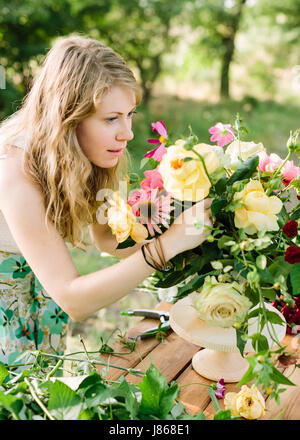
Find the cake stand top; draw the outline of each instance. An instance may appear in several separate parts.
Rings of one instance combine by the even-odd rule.
[[[218,351],[229,352],[239,352],[236,339],[236,331],[233,327],[225,328],[207,325],[199,316],[193,305],[193,301],[198,292],[193,293],[178,301],[172,307],[170,313],[170,325],[174,332],[184,339],[198,346]],[[281,342],[285,335],[286,331],[286,325],[273,324],[273,327],[279,341]],[[249,321],[248,334],[251,335],[257,332],[257,318],[251,318]],[[269,347],[273,346],[274,344],[269,335],[265,324],[261,334],[267,338],[269,343]],[[269,304],[265,303],[267,309],[276,313],[284,320],[283,316],[279,311]],[[255,351],[249,339],[245,346],[244,352],[250,352]]]

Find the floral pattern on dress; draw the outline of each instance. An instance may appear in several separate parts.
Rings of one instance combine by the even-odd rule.
[[[34,350],[40,350],[52,354],[62,355],[66,347],[66,336],[67,332],[68,316],[55,302],[46,292],[22,255],[13,253],[0,251],[0,362],[9,365],[24,352]]]

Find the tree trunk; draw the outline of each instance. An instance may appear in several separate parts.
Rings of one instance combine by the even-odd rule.
[[[230,99],[230,66],[233,59],[235,48],[235,41],[239,26],[241,17],[242,10],[247,0],[240,0],[238,6],[236,14],[232,18],[232,22],[230,26],[231,31],[229,36],[224,37],[222,42],[225,49],[222,60],[221,69],[220,91],[220,95],[222,99]]]

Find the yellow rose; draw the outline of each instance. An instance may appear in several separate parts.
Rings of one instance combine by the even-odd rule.
[[[280,212],[282,207],[282,202],[278,197],[274,196],[268,197],[265,193],[262,185],[259,181],[251,180],[244,188],[241,192],[235,193],[234,200],[240,200],[244,206],[236,209],[234,221],[237,228],[243,228],[248,235],[254,234],[262,230],[271,231],[275,231],[279,230],[276,214]]]
[[[136,243],[140,243],[147,239],[148,235],[148,231],[146,227],[140,223],[137,222],[133,224],[130,233],[130,235],[132,238]]]
[[[241,156],[242,160],[246,160],[257,155],[260,152],[267,152],[262,142],[257,144],[253,142],[241,142],[240,140],[240,144]],[[229,155],[231,160],[230,169],[234,169],[238,168],[241,163],[238,158],[239,154],[239,144],[237,140],[235,140],[229,144],[225,151],[225,154]]]
[[[211,184],[201,160],[191,160],[184,162],[185,158],[197,159],[197,155],[192,151],[186,150],[183,146],[184,140],[177,140],[175,144],[167,148],[167,152],[164,154],[159,166],[158,170],[162,177],[164,184],[164,188],[179,200],[183,200],[196,202],[202,200],[208,195]],[[214,172],[219,166],[219,160],[213,148],[208,144],[198,144],[193,147],[204,159],[208,174]]]
[[[194,306],[198,313],[201,319],[205,321],[208,325],[221,327],[225,328],[233,326],[236,321],[243,321],[247,312],[252,304],[248,298],[243,293],[243,289],[237,282],[229,283],[218,283],[214,277],[207,276],[199,294],[195,297]]]
[[[257,419],[263,415],[265,411],[265,401],[263,397],[255,385],[249,388],[245,385],[243,385],[239,393],[230,392],[225,394],[224,401],[225,409],[230,410],[233,416],[239,415],[247,419]]]
[[[138,243],[143,241],[147,238],[148,234],[146,227],[138,223],[132,211],[131,206],[124,201],[120,196],[117,190],[113,195],[111,199],[109,200],[110,206],[107,210],[108,225],[109,225],[113,233],[116,237],[117,242],[119,243],[123,242],[130,236]]]

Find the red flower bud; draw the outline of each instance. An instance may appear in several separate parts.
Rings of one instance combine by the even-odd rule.
[[[300,195],[297,195],[297,199],[300,200]]]
[[[287,237],[292,238],[296,237],[298,233],[298,223],[294,220],[289,220],[287,223],[286,222],[282,228],[283,231]]]
[[[300,247],[291,245],[287,248],[285,253],[284,260],[290,263],[290,264],[294,264],[300,262]]]

